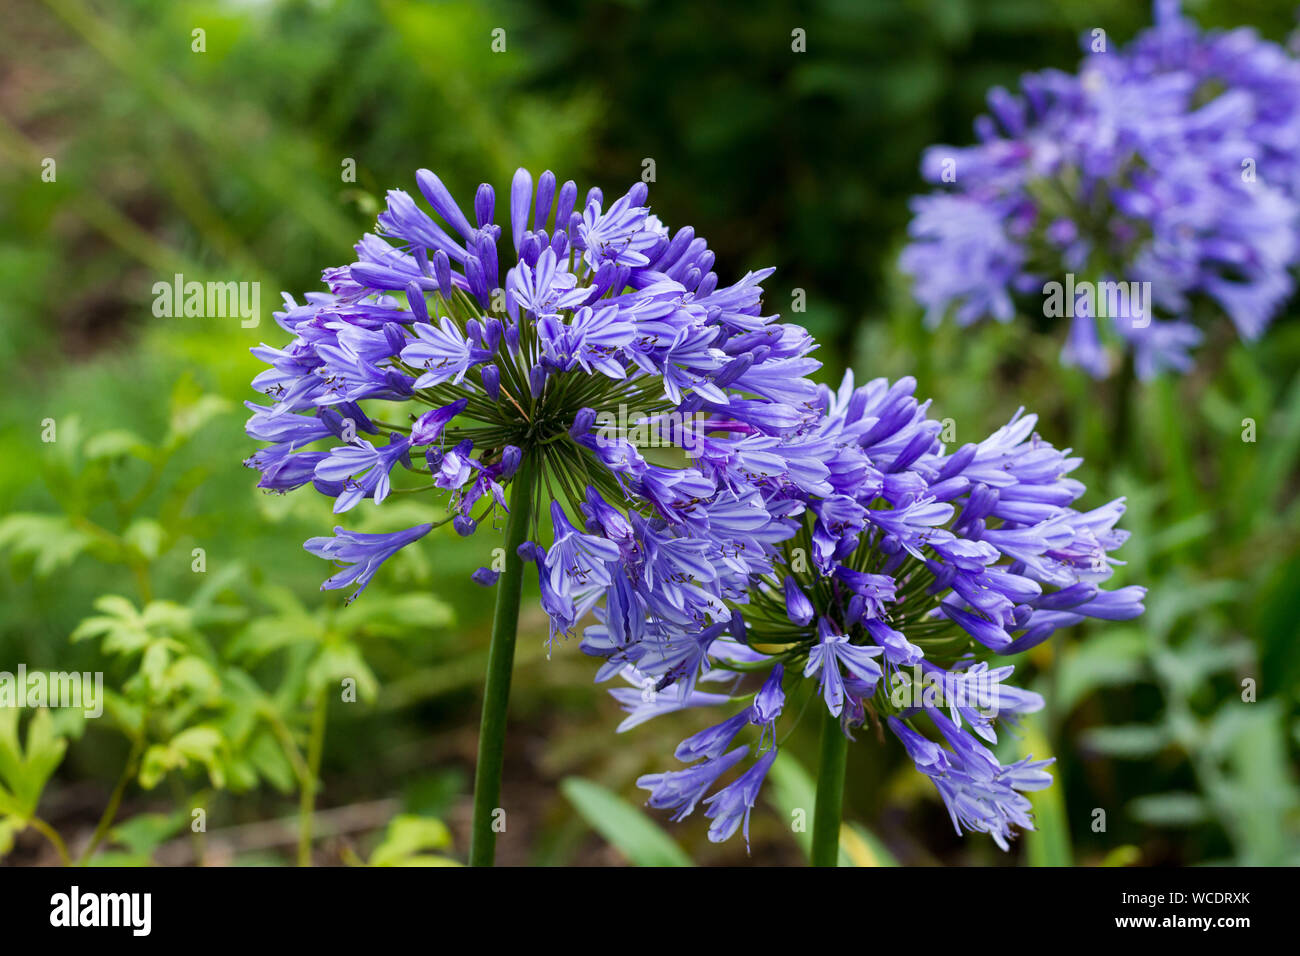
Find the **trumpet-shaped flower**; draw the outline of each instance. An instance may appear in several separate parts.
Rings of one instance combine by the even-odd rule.
[[[569,633],[612,585],[654,590],[657,611],[673,622],[726,618],[723,601],[769,564],[788,528],[765,507],[750,478],[760,471],[768,488],[807,478],[816,449],[784,457],[772,450],[814,414],[813,343],[805,331],[764,312],[760,283],[771,271],[752,272],[728,286],[713,272],[714,255],[689,226],[672,234],[651,212],[643,182],[608,203],[598,188],[580,198],[577,184],[517,171],[499,223],[494,188],[482,184],[464,209],[436,173],[419,170],[417,195],[391,190],[375,231],[356,244],[356,262],[323,273],[329,291],[287,300],[275,317],[292,341],[253,350],[270,368],[254,380],[271,404],[250,406],[249,435],[275,444],[249,457],[265,488],[283,492],[310,482],[343,513],[361,501],[423,491],[461,535],[476,534],[506,509],[507,494],[525,458],[536,478],[533,513],[550,509],[549,546],[535,557],[554,634]],[[681,454],[673,466],[649,462],[641,451],[667,446]],[[694,668],[697,662],[676,653],[655,658]],[[487,568],[474,577],[490,587],[497,577]],[[635,559],[635,580],[621,569],[628,558]],[[380,414],[370,402],[398,403]],[[385,446],[368,437],[392,432]]]
[[[1123,511],[1122,499],[1082,512],[1072,506],[1087,490],[1070,474],[1081,462],[1038,437],[1035,417],[1021,413],[983,441],[949,449],[939,439],[940,425],[913,396],[915,382],[877,380],[856,388],[850,374],[838,390],[822,389],[815,404],[819,414],[774,445],[778,458],[805,444],[821,448],[825,488],[812,492],[786,475],[752,477],[755,494],[771,518],[744,548],[757,559],[714,581],[708,567],[730,567],[697,541],[694,523],[634,522],[620,537],[620,563],[584,637],[584,651],[607,660],[599,679],[631,670],[673,705],[641,710],[642,720],[690,707],[699,680],[731,687],[730,695],[709,695],[708,706],[740,701],[743,707],[682,742],[674,755],[694,767],[677,773],[706,789],[720,779],[715,762],[755,726],[760,740],[774,739],[787,694],[816,695],[846,736],[865,723],[885,722],[948,807],[957,829],[987,833],[1005,850],[1016,830],[1033,827],[1025,792],[1051,783],[1043,762],[1027,758],[1004,767],[980,741],[997,742],[997,727],[1043,707],[1041,696],[1009,685],[1014,667],[990,663],[996,656],[1016,653],[1085,618],[1120,621],[1142,614],[1143,587],[1102,588],[1117,563],[1109,556],[1126,538],[1115,526]],[[711,840],[724,840],[746,824],[774,751],[769,748],[740,776],[708,797]],[[662,568],[651,557],[672,552],[673,541],[683,542],[691,561]],[[692,605],[680,592],[687,581],[706,590],[717,603]],[[674,804],[681,818],[701,796],[693,789],[691,802]],[[716,500],[703,513],[727,513]]]

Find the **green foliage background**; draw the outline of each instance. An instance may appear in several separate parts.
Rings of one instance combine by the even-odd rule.
[[[1138,390],[1133,441],[1116,441],[1113,391],[1057,367],[1058,333],[1022,318],[1008,326],[926,333],[895,266],[925,145],[967,141],[986,89],[1034,68],[1074,68],[1080,34],[1099,26],[1118,44],[1146,23],[1148,10],[1127,0],[820,0],[796,5],[758,0],[729,11],[683,0],[556,4],[307,0],[260,2],[20,0],[0,39],[0,667],[103,670],[116,701],[102,722],[61,713],[0,730],[0,853],[24,863],[53,855],[29,818],[54,825],[77,855],[121,779],[123,809],[92,855],[98,862],[289,862],[293,838],[263,846],[216,839],[251,822],[292,817],[306,789],[318,805],[316,862],[437,863],[462,854],[491,594],[467,582],[494,542],[439,534],[402,554],[353,608],[316,589],[328,570],[300,544],[335,524],[326,502],[306,491],[280,499],[256,492],[242,426],[256,343],[284,340],[269,318],[278,290],[314,290],[322,267],[344,263],[390,187],[411,188],[416,167],[434,167],[463,198],[483,179],[502,187],[517,164],[620,190],[654,160],[653,207],[667,223],[692,223],[718,253],[720,275],[776,264],[768,301],[781,312],[801,288],[829,379],[913,374],[963,442],[987,433],[1023,405],[1041,414],[1043,436],[1085,454],[1089,504],[1128,494],[1125,582],[1149,585],[1148,615],[1134,623],[1077,628],[1019,662],[1051,702],[1023,745],[1057,759],[1057,785],[1039,798],[1040,829],[1005,856],[980,838],[957,839],[928,784],[868,732],[851,751],[844,859],[862,863],[1300,863],[1297,593],[1299,587],[1300,330],[1295,303],[1259,345],[1211,340],[1196,375]],[[666,768],[691,719],[665,719],[616,738],[617,709],[591,681],[595,667],[570,644],[546,659],[542,616],[534,608],[522,629],[503,802],[517,810],[497,855],[505,863],[744,862],[744,844],[708,845],[701,822],[623,824],[637,774]],[[188,279],[261,282],[263,324],[250,330],[233,319],[154,319],[151,286],[180,272]],[[799,727],[754,827],[754,863],[799,862],[801,836],[787,822],[800,806],[814,731]],[[1252,24],[1279,41],[1295,23],[1288,3],[1211,1],[1186,5],[1205,24]],[[420,505],[388,504],[367,529],[405,526]],[[196,806],[206,811],[212,844],[180,837]],[[334,700],[342,676],[358,681],[357,703]],[[791,53],[792,29],[806,30],[807,53]],[[44,158],[57,161],[57,181],[41,181]],[[193,29],[205,30],[206,52],[191,52]],[[495,28],[506,30],[506,52],[490,50]],[[356,160],[356,183],[339,176],[345,159]],[[42,442],[45,419],[56,422],[57,442]]]

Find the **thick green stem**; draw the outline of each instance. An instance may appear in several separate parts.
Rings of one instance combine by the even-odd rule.
[[[847,740],[840,726],[839,718],[826,711],[824,719],[814,815],[811,860],[813,866],[837,866],[842,813],[842,805],[847,756]]]
[[[517,552],[526,538],[531,519],[538,463],[533,454],[525,453],[512,480],[509,520],[507,524],[504,569],[497,583],[497,593],[485,685],[476,770],[469,862],[471,866],[492,866],[495,847],[494,816],[499,805],[508,706],[523,577],[523,563]]]

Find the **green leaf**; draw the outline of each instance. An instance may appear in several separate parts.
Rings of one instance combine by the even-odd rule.
[[[1247,865],[1267,866],[1292,865],[1298,851],[1296,819],[1300,819],[1300,794],[1297,790],[1294,768],[1285,737],[1285,711],[1280,700],[1236,704],[1240,714],[1235,742],[1226,748],[1228,777],[1225,782],[1211,791],[1210,795],[1237,848],[1240,861]]]
[[[432,856],[420,851],[448,849],[451,845],[451,833],[443,822],[434,818],[403,814],[393,818],[388,825],[384,839],[372,852],[369,861],[371,866],[458,866],[457,862],[446,857]]]
[[[160,676],[155,686],[157,690],[165,696],[180,693],[188,693],[202,701],[215,701],[220,695],[222,688],[219,676],[208,662],[195,655],[183,655],[170,664]]]
[[[111,458],[117,458],[129,455],[147,461],[153,456],[153,449],[142,439],[134,433],[124,429],[115,429],[96,434],[86,441],[83,447],[83,453],[87,459],[92,461]]]
[[[106,687],[103,694],[104,706],[104,714],[114,727],[133,740],[137,739],[144,733],[145,713],[142,703],[130,699],[124,695]]]
[[[24,825],[34,816],[46,783],[62,761],[67,745],[67,741],[55,732],[52,718],[48,710],[41,708],[36,710],[28,722],[25,748],[20,745],[18,734],[20,707],[0,707],[0,813],[18,818]]]
[[[192,619],[189,609],[180,604],[167,600],[152,601],[145,609],[142,618],[147,628],[158,633],[179,636],[190,632],[192,628]]]
[[[315,644],[324,642],[326,632],[323,623],[314,616],[304,613],[288,613],[279,615],[258,617],[241,630],[235,638],[227,643],[223,653],[226,659],[251,665],[280,649],[300,644]]]
[[[1082,734],[1081,742],[1084,747],[1104,755],[1125,759],[1148,759],[1164,749],[1171,743],[1169,731],[1161,725],[1130,724],[1091,728]]]
[[[1036,829],[1023,833],[1029,865],[1037,867],[1070,867],[1073,862],[1063,788],[1057,779],[1048,788],[1027,794],[1033,808]],[[1044,732],[1040,714],[1025,719],[1023,726],[1023,750],[1038,760],[1050,758],[1053,754],[1051,745]]]
[[[155,642],[148,644],[141,658],[140,672],[149,687],[155,690],[159,689],[162,683],[164,674],[172,660],[172,652],[165,642]]]
[[[164,444],[168,449],[174,449],[189,439],[210,420],[230,408],[230,403],[220,395],[203,394],[201,387],[192,374],[186,373],[177,380],[170,397],[170,411],[169,432]]]
[[[113,827],[108,833],[112,842],[125,848],[134,854],[148,856],[158,847],[181,831],[187,822],[188,816],[183,810],[171,814],[153,813],[141,813]]]
[[[1185,576],[1174,573],[1166,579],[1164,588],[1149,592],[1147,603],[1147,612],[1142,619],[1144,629],[1155,635],[1169,636],[1178,621],[1189,616],[1199,616],[1214,605],[1229,602],[1237,598],[1241,589],[1240,582],[1217,580],[1188,580]]]
[[[91,545],[93,538],[73,526],[67,517],[26,513],[13,513],[0,520],[0,551],[8,550],[15,558],[32,562],[34,576],[44,577],[70,564]]]
[[[1273,521],[1274,503],[1291,484],[1297,456],[1300,452],[1300,374],[1296,374],[1282,406],[1271,416],[1267,425],[1269,441],[1260,443],[1260,462],[1249,470],[1250,483],[1243,497],[1244,500],[1258,503],[1253,516],[1257,525],[1266,525]]]
[[[152,601],[141,614],[127,598],[116,595],[105,595],[95,600],[94,605],[103,614],[83,620],[73,632],[70,639],[75,642],[91,638],[102,638],[102,649],[108,654],[130,656],[161,645],[169,651],[182,651],[186,649],[176,638],[192,634],[192,622],[189,610],[181,605],[168,601]],[[156,668],[165,662],[163,652],[152,650],[153,655],[147,663],[150,668]]]
[[[157,522],[151,519],[137,519],[126,530],[123,534],[123,539],[126,544],[147,561],[154,561],[162,551],[166,535],[164,528]]]
[[[152,745],[145,751],[138,777],[143,789],[152,789],[172,770],[185,768],[196,763],[205,767],[213,786],[220,788],[224,787],[225,776],[222,765],[228,752],[224,738],[215,727],[200,725],[183,730],[166,743]]]
[[[813,779],[798,761],[788,751],[782,750],[770,768],[765,792],[768,800],[778,810],[793,829],[796,840],[806,856],[810,856],[815,804],[815,785]],[[838,866],[898,866],[898,862],[885,845],[866,827],[856,823],[842,825]]]
[[[151,637],[143,620],[133,604],[126,598],[115,595],[105,595],[95,599],[94,606],[103,614],[83,619],[71,634],[71,641],[76,642],[87,639],[102,638],[105,653],[129,654],[141,651],[150,643]]]
[[[343,680],[355,680],[358,698],[364,702],[372,702],[378,693],[378,681],[356,645],[350,642],[325,645],[309,667],[306,676],[308,697],[313,699],[320,690],[335,692],[340,690]]]
[[[1187,694],[1192,694],[1213,674],[1243,668],[1253,661],[1253,653],[1250,645],[1243,640],[1230,640],[1216,636],[1197,634],[1174,648],[1162,649],[1153,656],[1153,663],[1158,672],[1170,683]]]
[[[1068,714],[1094,691],[1100,688],[1136,683],[1146,676],[1145,659],[1148,643],[1146,636],[1138,628],[1111,628],[1085,642],[1070,646],[1056,670],[1057,686],[1053,693],[1053,702],[1062,716]]]
[[[201,628],[211,624],[226,624],[241,621],[249,616],[249,609],[241,605],[218,603],[218,598],[228,590],[233,590],[236,585],[247,580],[249,573],[248,567],[241,560],[222,564],[220,569],[201,575],[203,582],[187,603],[194,626]]]
[[[1129,844],[1125,844],[1110,850],[1100,862],[1099,867],[1123,867],[1137,865],[1142,860],[1142,854],[1139,847]]]
[[[1156,826],[1177,827],[1193,826],[1204,822],[1208,817],[1207,807],[1203,799],[1195,793],[1170,792],[1162,794],[1147,795],[1131,801],[1128,806],[1130,814],[1141,822]]]
[[[427,593],[412,592],[384,596],[383,600],[371,602],[355,602],[340,615],[340,623],[343,627],[366,632],[378,636],[394,638],[412,637],[425,640],[429,631],[447,627],[454,623],[454,613],[450,605]]]
[[[270,732],[261,732],[253,736],[244,752],[251,766],[265,779],[281,793],[290,793],[297,783],[293,768],[280,743]]]
[[[635,865],[688,867],[694,865],[682,849],[642,812],[605,787],[583,778],[569,777],[561,782],[560,789],[582,818],[607,841]]]
[[[858,867],[895,867],[899,865],[898,861],[878,837],[864,826],[857,823],[846,823],[843,828],[840,837],[841,855],[847,855],[851,865]]]
[[[1213,514],[1204,512],[1176,522],[1151,534],[1147,541],[1149,555],[1157,556],[1176,551],[1181,548],[1205,538],[1214,531],[1215,523]]]

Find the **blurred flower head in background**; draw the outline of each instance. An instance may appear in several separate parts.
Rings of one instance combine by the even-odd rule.
[[[1043,296],[1043,316],[1071,319],[1061,359],[1101,378],[1115,371],[1117,356],[1130,349],[1139,376],[1146,378],[1165,368],[1183,372],[1192,366],[1190,350],[1203,340],[1202,326],[1225,313],[1244,340],[1260,336],[1295,289],[1291,271],[1300,257],[1300,62],[1249,28],[1204,32],[1181,14],[1176,0],[1157,0],[1156,23],[1123,49],[1111,48],[1102,30],[1084,37],[1085,57],[1076,75],[1050,70],[1024,75],[1019,96],[997,87],[987,96],[991,114],[977,119],[978,145],[967,148],[934,146],[923,156],[922,174],[942,190],[913,200],[914,217],[901,263],[932,326],[951,313],[960,326],[989,317],[1008,322],[1016,312],[1015,298]]]
[[[814,417],[781,440],[781,456],[818,463],[794,483],[753,476],[780,533],[780,560],[772,570],[750,573],[749,588],[720,607],[697,593],[714,572],[708,564],[676,556],[690,549],[675,527],[637,524],[603,574],[612,582],[582,645],[587,653],[607,659],[597,679],[620,676],[634,686],[612,691],[629,713],[619,731],[681,708],[746,703],[736,714],[682,742],[675,755],[691,767],[642,777],[651,805],[687,816],[724,772],[747,757],[750,745],[731,746],[750,727],[760,754],[749,770],[708,798],[711,840],[722,841],[744,828],[777,745],[776,725],[788,696],[797,699],[796,712],[815,694],[848,736],[855,727],[888,725],[921,772],[933,780],[958,829],[988,833],[1005,850],[1016,828],[1032,828],[1026,792],[1050,784],[1043,762],[1025,758],[1004,766],[987,746],[999,740],[994,721],[1041,709],[1041,696],[1005,684],[1014,667],[989,664],[996,656],[1020,653],[1084,618],[1122,621],[1142,614],[1145,587],[1102,590],[1127,533],[1115,527],[1124,510],[1122,498],[1085,512],[1072,507],[1086,488],[1069,474],[1082,462],[1035,435],[1036,416],[1020,414],[981,442],[948,452],[939,437],[943,427],[914,396],[915,380],[876,380],[856,389],[850,373],[837,392],[822,388]],[[921,734],[927,723],[948,747]]]

